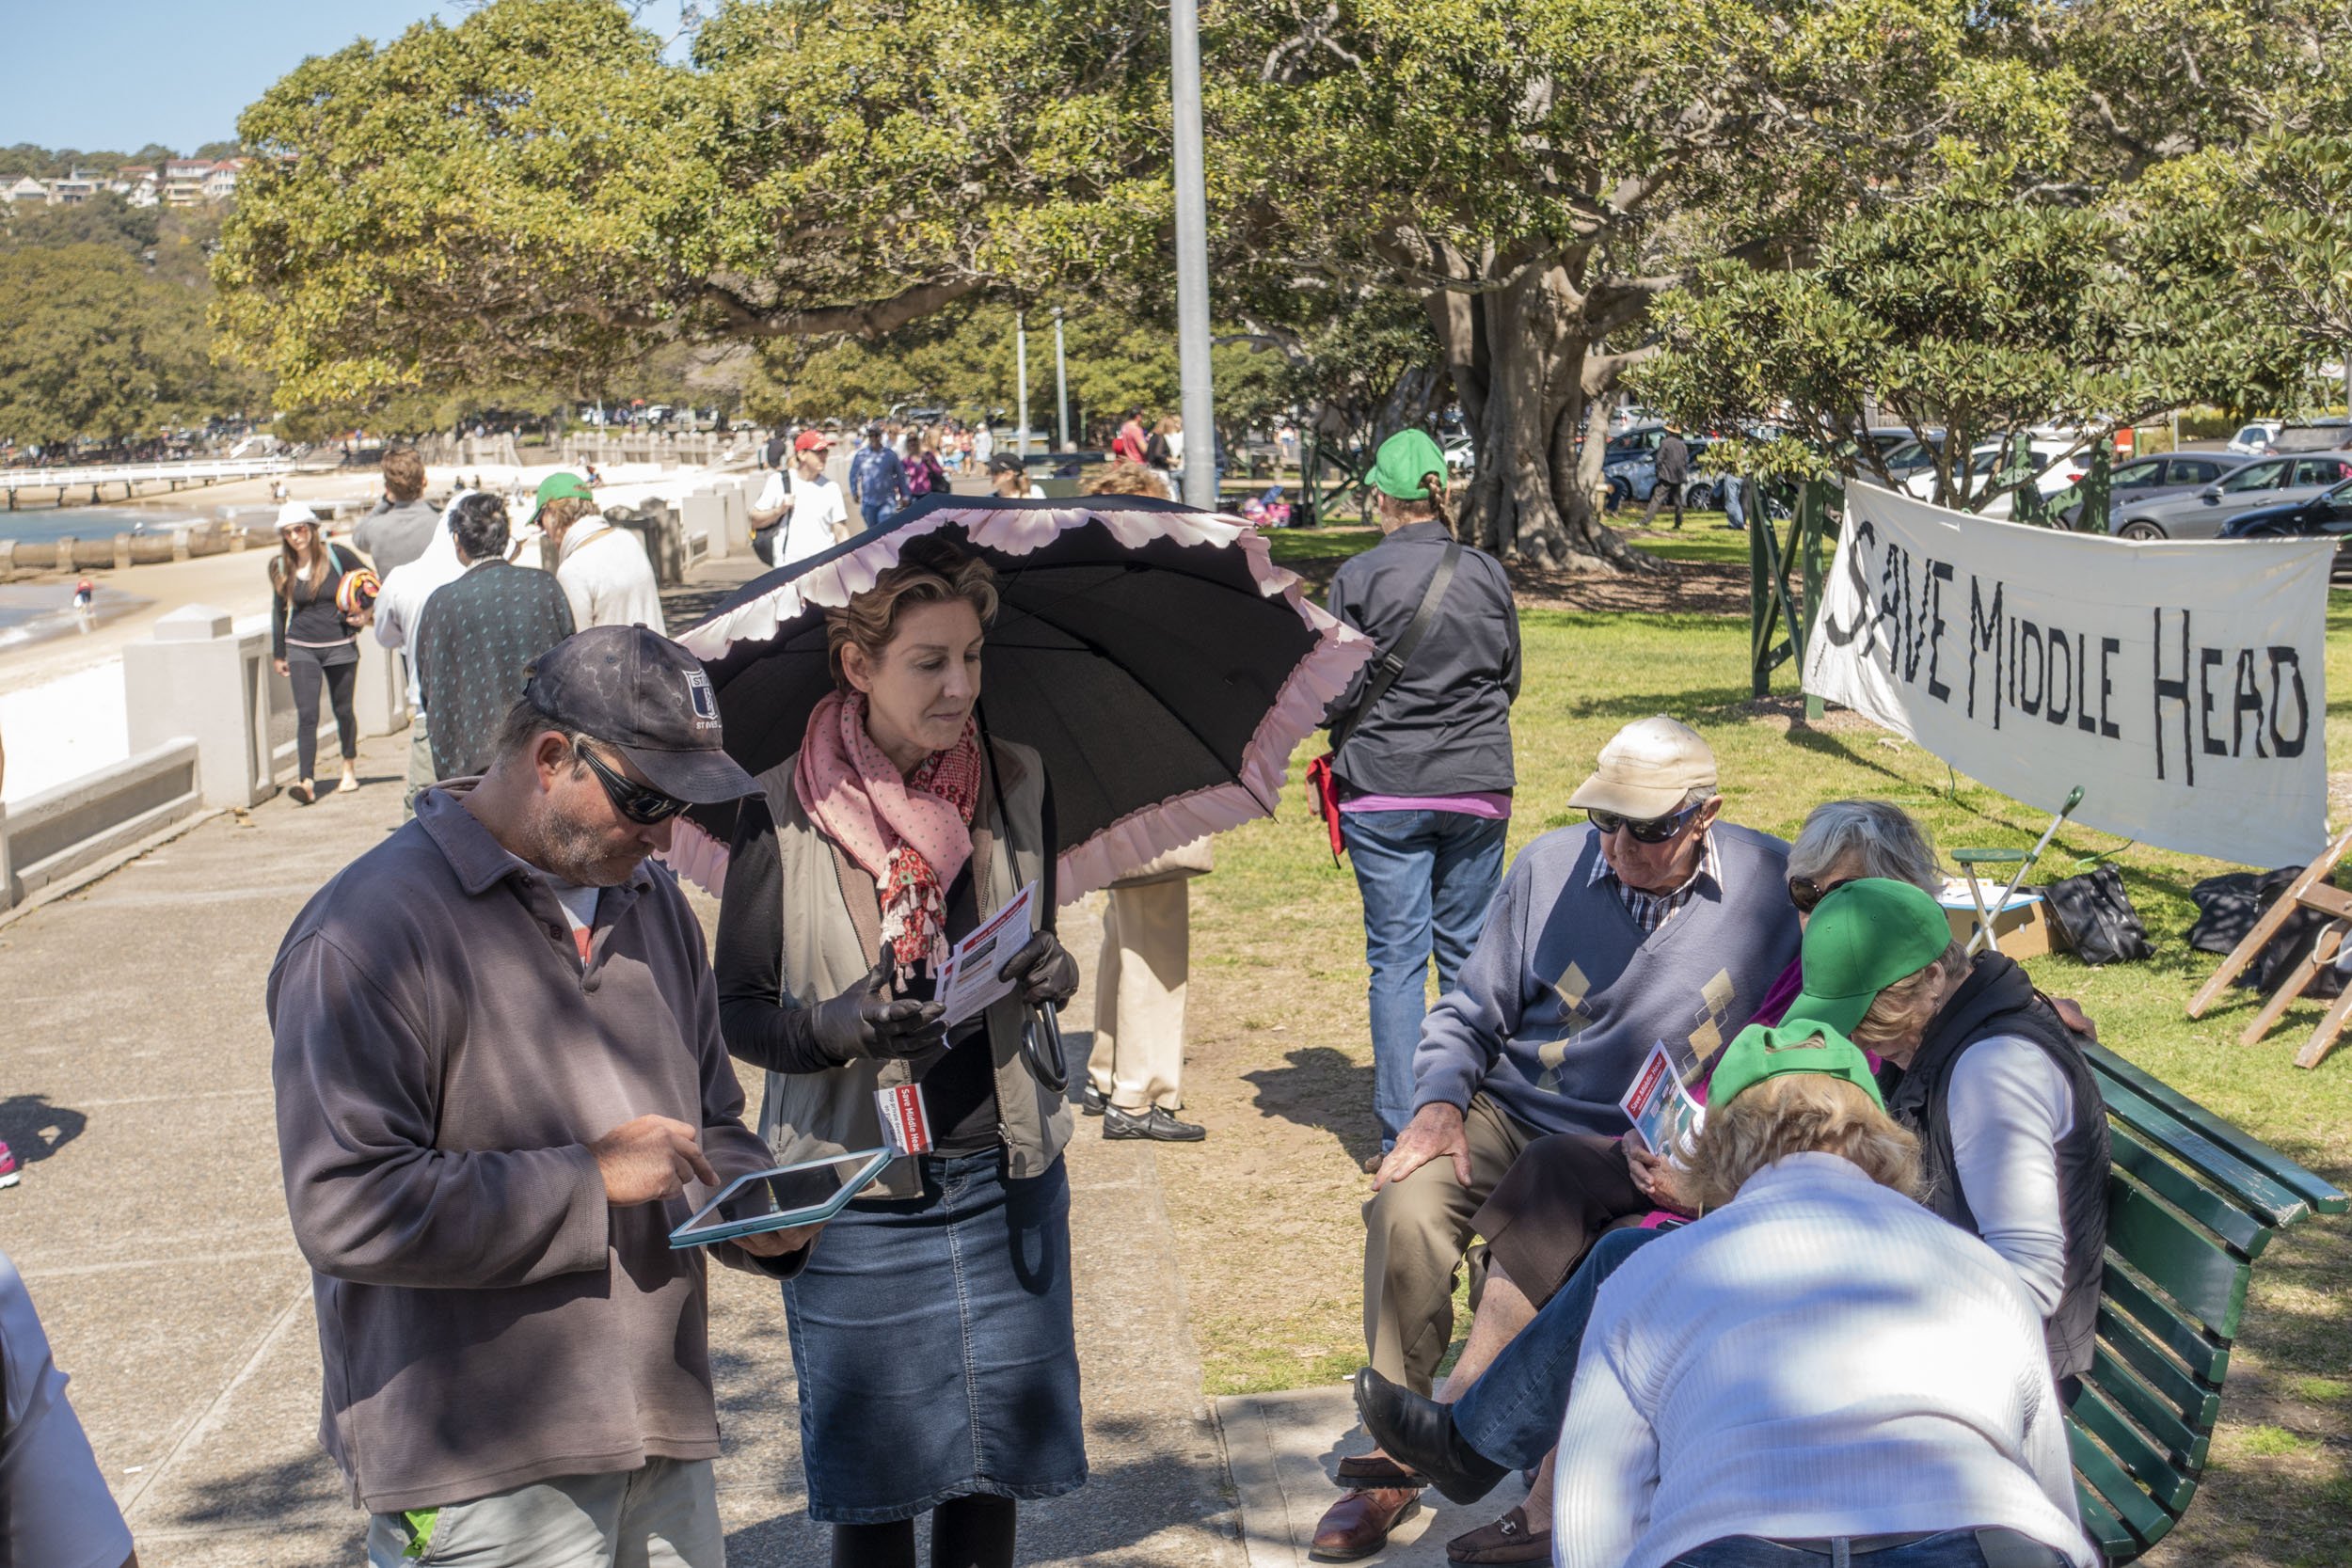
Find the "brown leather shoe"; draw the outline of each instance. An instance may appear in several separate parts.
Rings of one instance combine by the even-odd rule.
[[[1551,1557],[1551,1533],[1533,1529],[1523,1508],[1515,1507],[1500,1518],[1477,1529],[1454,1538],[1446,1544],[1449,1562],[1474,1565],[1519,1564],[1549,1561]]]
[[[1421,1509],[1421,1494],[1418,1488],[1380,1488],[1352,1491],[1329,1508],[1320,1520],[1308,1555],[1316,1561],[1343,1562],[1360,1560],[1383,1548],[1391,1532]]]

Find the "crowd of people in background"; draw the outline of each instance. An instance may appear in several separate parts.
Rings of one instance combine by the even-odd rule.
[[[932,966],[1054,863],[1054,787],[1035,750],[980,730],[976,713],[999,580],[988,562],[933,536],[915,540],[825,621],[830,683],[792,752],[755,778],[729,754],[709,672],[665,632],[644,550],[568,471],[543,482],[518,531],[502,498],[470,489],[432,509],[413,451],[385,456],[386,500],[344,546],[289,501],[271,562],[274,659],[296,689],[301,802],[311,802],[322,691],[355,788],[351,684],[362,634],[406,657],[417,725],[407,823],[327,882],[288,930],[267,983],[280,1149],[293,1231],[315,1273],[328,1450],[369,1515],[368,1560],[723,1563],[705,1252],[671,1246],[669,1202],[778,1163],[843,1156],[869,1133],[878,1094],[918,1088],[933,1140],[826,1224],[735,1236],[706,1256],[776,1285],[791,1336],[810,1517],[831,1526],[834,1568],[912,1568],[926,1515],[933,1568],[1010,1568],[1023,1505],[1086,1483],[1065,1153],[1076,1111],[1102,1117],[1103,1136],[1193,1144],[1209,1131],[1181,1118],[1191,882],[1216,865],[1205,841],[1134,869],[1110,888],[1096,970],[1095,1051],[1079,1084],[1049,1079],[1027,1045],[1025,1007],[1070,999],[1081,972],[1048,921],[998,968],[1009,995],[950,1022]],[[1465,1503],[1524,1473],[1528,1497],[1447,1545],[1453,1562],[1606,1568],[2097,1568],[2077,1513],[2062,1415],[2092,1356],[2111,1150],[2080,1008],[2041,993],[2013,960],[1955,941],[1930,835],[1890,801],[1831,800],[1788,841],[1729,819],[1737,787],[1700,732],[1662,713],[1625,723],[1560,806],[1577,816],[1503,857],[1518,788],[1508,720],[1523,673],[1517,613],[1502,564],[1457,539],[1445,458],[1425,432],[1386,441],[1370,471],[1382,539],[1334,576],[1329,609],[1379,650],[1325,716],[1332,743],[1311,787],[1361,892],[1378,1150],[1368,1157],[1359,1413],[1375,1447],[1342,1460],[1312,1555],[1343,1562],[1377,1554],[1431,1487]],[[754,519],[776,562],[810,554],[946,485],[975,449],[869,425],[840,492],[821,429],[777,446]],[[41,1453],[101,1560],[127,1547],[15,1275],[0,1258],[8,1431],[56,1406]],[[692,806],[729,807],[734,824],[713,948],[672,875],[646,868]],[[1168,494],[1184,431],[1135,416],[1085,484],[1098,508]],[[1627,1134],[1626,1091],[1656,1055],[1703,1115],[1694,1133]],[[997,495],[1036,493],[1017,456],[979,459]],[[1468,1338],[1443,1376],[1464,1271],[1472,1278]],[[766,1075],[755,1130],[737,1065]]]

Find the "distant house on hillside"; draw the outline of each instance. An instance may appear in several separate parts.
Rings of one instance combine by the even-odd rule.
[[[96,178],[75,170],[68,176],[48,182],[47,200],[50,205],[77,205],[90,200],[101,187]]]
[[[47,204],[49,198],[47,186],[41,182],[29,176],[23,176],[0,191],[0,197],[11,202],[29,204]]]
[[[204,200],[215,202],[227,200],[232,198],[239,173],[244,165],[244,159],[230,158],[215,163],[203,178],[201,188]]]
[[[117,177],[106,184],[108,189],[123,197],[130,206],[144,208],[156,206],[160,198],[156,169],[149,166],[125,166],[118,171]]]
[[[163,167],[162,198],[166,204],[183,207],[195,205],[204,198],[204,182],[214,166],[209,160],[171,160]]]

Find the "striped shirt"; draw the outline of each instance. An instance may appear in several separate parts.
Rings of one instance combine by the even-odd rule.
[[[1697,893],[1702,879],[1712,882],[1719,892],[1723,887],[1721,863],[1711,828],[1707,834],[1701,860],[1692,876],[1677,888],[1665,893],[1654,893],[1630,887],[1616,877],[1605,855],[1597,856],[1589,882],[1594,885],[1605,880],[1612,881],[1631,916],[1645,933],[1654,934]]]

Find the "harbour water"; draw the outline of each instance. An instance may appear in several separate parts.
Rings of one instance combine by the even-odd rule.
[[[70,536],[79,538],[110,538],[118,532],[151,531],[180,523],[211,519],[212,513],[199,514],[184,506],[173,507],[94,507],[28,510],[11,514],[0,511],[0,541],[49,542]]]
[[[29,643],[76,632],[80,622],[72,605],[73,581],[62,578],[47,582],[0,585],[0,656]],[[152,602],[149,598],[100,584],[93,594],[93,624],[102,624]]]

